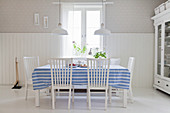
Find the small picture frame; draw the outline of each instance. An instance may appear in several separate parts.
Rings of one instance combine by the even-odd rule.
[[[44,16],[44,28],[48,28],[48,16]]]
[[[40,14],[36,13],[34,15],[34,25],[39,25],[39,15]]]

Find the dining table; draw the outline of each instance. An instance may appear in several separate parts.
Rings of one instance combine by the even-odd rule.
[[[35,68],[32,74],[33,90],[35,90],[35,106],[40,106],[40,90],[47,88],[51,86],[51,69],[49,64],[47,65],[46,65]],[[110,65],[109,72],[109,78],[108,85],[114,87],[114,88],[118,88],[126,90],[128,90],[130,86],[130,73],[128,69],[127,68],[120,65]],[[88,79],[87,68],[75,67],[76,68],[72,68],[72,84],[73,86],[80,85],[88,85]]]

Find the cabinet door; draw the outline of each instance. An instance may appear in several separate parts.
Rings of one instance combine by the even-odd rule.
[[[156,35],[155,33],[156,37],[156,74],[159,76],[161,76],[161,66],[162,68],[161,63],[162,65],[161,60],[162,59],[161,56],[162,52],[161,54],[162,49],[161,46],[162,40],[161,36],[162,30],[162,25],[160,25],[156,27],[156,33],[155,31]]]
[[[164,77],[169,78],[170,78],[170,21],[166,22],[165,23],[165,30],[164,45]]]

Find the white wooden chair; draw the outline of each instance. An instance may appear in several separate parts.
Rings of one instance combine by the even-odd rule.
[[[52,86],[51,84],[52,101],[52,109],[55,109],[55,98],[56,100],[55,95],[56,97],[55,93],[56,89],[67,89],[69,90],[68,94],[69,93],[68,105],[68,109],[70,109],[71,94],[72,84],[72,65],[70,67],[69,64],[72,64],[73,61],[73,59],[71,58],[54,58],[50,60],[51,76],[51,82]]]
[[[134,57],[130,57],[129,60],[128,65],[128,69],[130,72],[130,87],[128,92],[129,96],[129,97],[132,103],[134,101],[133,96],[132,85],[133,73],[135,62],[135,58]]]
[[[32,74],[34,69],[39,66],[39,57],[24,57],[23,59],[24,63],[25,73],[25,100],[27,100],[28,92],[29,85],[30,86],[32,86]],[[32,90],[32,87],[31,88]]]
[[[107,98],[108,100],[107,95],[108,87],[109,71],[110,63],[110,59],[87,59],[88,75],[88,86],[87,95],[88,93],[87,99],[88,97],[89,110],[91,110],[91,90],[105,90],[105,111],[107,108]]]
[[[75,92],[74,94],[75,89],[87,89],[87,85],[72,85],[72,91],[73,89],[72,94],[72,101],[74,104],[74,100]],[[73,62],[77,64],[81,63],[79,64],[81,64],[82,60],[83,62],[87,62],[87,58],[79,57],[81,58],[77,57],[79,58],[73,58]],[[87,101],[88,103],[88,98]]]
[[[134,57],[130,57],[128,63],[128,69],[130,73],[130,81],[129,90],[123,89],[113,90],[113,89],[110,85],[109,88],[109,103],[111,103],[112,93],[115,92],[119,94],[119,93],[123,92],[123,107],[126,107],[127,105],[127,92],[129,96],[129,98],[131,101],[132,102],[133,102],[133,98],[132,85],[132,81],[134,66],[135,62],[135,58]]]
[[[120,58],[110,58],[110,65],[120,65],[120,60],[121,62]]]

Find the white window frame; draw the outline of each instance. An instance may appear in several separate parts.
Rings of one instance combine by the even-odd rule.
[[[68,22],[67,20],[68,16],[68,12],[71,11],[75,11],[79,9],[83,9],[85,7],[89,7],[87,8],[92,10],[96,9],[94,8],[95,6],[98,10],[99,7],[101,10],[101,22],[105,24],[105,6],[106,4],[103,5],[103,9],[102,6],[102,4],[76,4],[77,5],[73,4],[62,4],[61,7],[61,18],[62,26],[64,29],[68,29]],[[71,56],[73,55],[73,51],[72,49],[70,50],[70,46],[72,46],[72,41],[73,41],[71,38],[70,39],[68,34],[67,38],[62,38],[62,56]],[[103,38],[103,36],[101,36],[100,41],[101,42],[100,45],[100,51],[101,51],[105,50],[106,44],[105,45],[106,40],[107,39]],[[86,32],[81,32],[82,35],[81,34],[81,38],[83,36],[86,36]],[[81,43],[81,49],[83,46],[87,43]],[[87,31],[85,29],[87,28],[82,26],[80,27],[83,27],[82,30]],[[86,37],[85,39],[80,39],[82,40],[80,41],[85,40],[84,42],[86,42]],[[89,51],[88,49],[87,54]],[[86,25],[86,23],[83,24]],[[69,51],[67,51],[68,49]]]
[[[100,9],[100,19],[101,21],[100,22],[101,24],[103,17],[104,19],[103,15],[105,15],[101,13],[103,13],[102,10],[102,6],[98,5],[75,5],[74,8],[73,12],[74,11],[81,11],[82,13],[82,18],[81,22],[82,20],[81,33],[81,48],[88,43],[86,43],[86,11],[99,11]],[[103,49],[104,45],[103,38],[104,37],[100,36],[100,48],[101,52],[104,48]],[[95,6],[96,6],[96,8],[92,8]],[[104,23],[104,20],[103,21]]]

